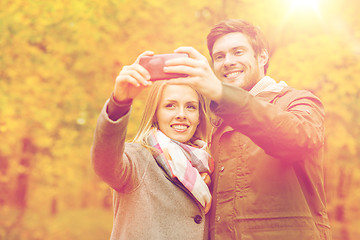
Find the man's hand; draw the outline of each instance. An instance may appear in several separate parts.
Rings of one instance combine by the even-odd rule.
[[[189,58],[180,58],[168,60],[165,65],[164,71],[170,73],[181,73],[189,75],[185,78],[179,78],[168,80],[168,84],[187,84],[194,88],[201,94],[210,99],[214,101],[220,101],[222,94],[222,86],[221,82],[215,75],[206,57],[199,53],[198,51],[191,47],[181,47],[175,50],[175,52],[180,53],[187,53],[189,56]]]

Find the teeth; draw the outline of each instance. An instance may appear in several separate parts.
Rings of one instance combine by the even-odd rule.
[[[172,125],[172,126],[174,129],[182,131],[183,130],[187,129],[187,126],[183,125]]]
[[[232,72],[234,73],[230,73],[225,76],[227,77],[234,77],[240,74],[240,72]]]

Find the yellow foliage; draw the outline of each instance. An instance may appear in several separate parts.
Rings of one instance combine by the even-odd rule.
[[[269,39],[271,48],[269,75],[278,81],[283,80],[293,87],[310,89],[323,100],[327,114],[326,127],[326,167],[331,217],[339,204],[346,204],[346,211],[350,222],[360,211],[356,204],[360,199],[359,194],[345,194],[343,200],[339,196],[340,183],[345,177],[351,179],[344,193],[357,192],[360,185],[359,169],[360,153],[360,124],[359,119],[360,77],[359,27],[360,21],[358,17],[359,2],[354,0],[346,1],[335,0],[319,6],[319,14],[289,14],[290,1],[279,0],[247,1],[216,0],[212,1],[130,0],[85,0],[81,1],[1,0],[0,5],[0,152],[0,215],[9,217],[0,219],[0,239],[50,239],[92,239],[98,239],[111,230],[111,209],[106,208],[111,194],[108,187],[95,176],[91,168],[89,153],[97,117],[104,103],[111,93],[115,78],[124,65],[131,64],[142,51],[151,50],[157,53],[171,52],[180,46],[193,46],[207,57],[206,36],[211,26],[224,18],[245,18],[260,26]],[[131,140],[138,129],[146,93],[133,102],[127,138]],[[26,216],[14,202],[16,190],[20,189],[19,179],[25,179]],[[90,210],[103,207],[101,218],[85,221],[99,212]],[[82,237],[80,231],[98,230],[96,234]],[[338,173],[339,166],[345,165],[349,170],[343,176]],[[354,227],[358,222],[353,221],[350,237],[356,232]],[[335,236],[342,236],[337,229]],[[15,226],[11,232],[9,225]]]

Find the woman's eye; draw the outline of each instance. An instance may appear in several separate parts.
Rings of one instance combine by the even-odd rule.
[[[197,106],[193,105],[189,105],[188,107],[187,105],[187,108],[193,110],[197,110]]]
[[[173,104],[166,104],[165,107],[168,108],[174,108],[176,106]]]

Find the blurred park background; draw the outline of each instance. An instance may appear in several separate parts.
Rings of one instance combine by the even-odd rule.
[[[321,0],[317,1],[273,0],[90,0],[0,0],[0,240],[95,240],[108,239],[112,225],[112,198],[110,189],[96,177],[91,168],[89,155],[96,119],[106,99],[110,96],[115,78],[123,66],[133,63],[137,55],[146,50],[151,50],[157,53],[168,53],[180,46],[192,46],[208,57],[205,39],[212,25],[225,18],[241,18],[249,20],[260,27],[269,39],[271,50],[271,57],[268,75],[279,81],[286,81],[289,85],[310,90],[322,99],[327,112],[326,131],[325,180],[329,212],[334,240],[358,240],[360,235],[360,29],[360,0]],[[139,123],[144,96],[134,102],[128,138],[132,139]]]

